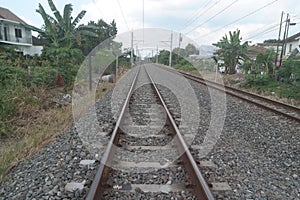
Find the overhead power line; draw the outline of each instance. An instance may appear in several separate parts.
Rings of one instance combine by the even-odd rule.
[[[93,0],[93,1],[96,6],[96,7],[102,16],[104,16],[103,12],[101,10],[98,6],[95,0]]]
[[[215,6],[219,3],[220,3],[220,0],[217,1],[202,12],[187,24],[183,29],[184,30],[185,29],[196,21],[202,16],[205,14]]]
[[[280,23],[278,24],[273,26],[260,32],[256,34],[252,35],[246,39],[244,40],[246,41],[257,37],[258,36],[264,35],[271,32],[278,31],[279,27],[280,27]],[[286,20],[282,22],[283,24],[286,23]],[[294,22],[297,23],[299,23],[299,21]]]
[[[249,40],[257,37],[260,36],[264,35],[271,32],[277,31],[279,28],[279,24],[278,26],[265,30],[258,33],[249,37],[243,41],[248,41]]]
[[[124,21],[127,27],[128,31],[130,31],[127,21],[125,16],[121,5],[119,1],[120,0],[117,0],[118,5],[122,15]]]
[[[221,30],[226,27],[231,25],[248,17],[254,14],[267,7],[273,4],[279,0],[275,0],[271,2],[270,2],[263,6],[251,12],[246,15],[244,15],[244,16],[237,19],[221,27],[210,32],[199,37],[200,39],[200,37],[204,37],[210,34],[218,31]]]
[[[202,4],[197,10],[198,11],[196,11],[185,20],[186,22],[185,24],[184,22],[183,28],[184,30],[184,27],[188,26],[189,23],[195,18],[196,18],[199,13],[200,13],[201,9],[207,7],[209,3],[210,3],[214,0],[208,0]]]
[[[199,25],[195,27],[186,33],[187,34],[191,32],[200,27],[206,23],[210,21],[214,18],[222,13],[228,9],[240,0],[236,0],[230,4],[214,15]]]
[[[249,41],[247,40],[252,39],[260,35],[262,35],[266,34],[270,32],[272,32],[279,29],[280,23],[276,23],[274,26],[274,24],[268,27],[265,27],[261,29],[256,29],[255,32],[252,32],[248,35],[251,35],[247,38],[243,40],[247,41]],[[285,23],[284,21],[283,23]],[[263,31],[260,31],[261,30]],[[259,31],[261,32],[258,32]]]

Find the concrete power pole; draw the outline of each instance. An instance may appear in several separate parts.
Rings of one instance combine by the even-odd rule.
[[[289,14],[287,14],[286,22],[285,27],[283,39],[281,52],[280,57],[280,67],[282,64],[282,60],[285,50],[286,45],[287,33],[288,25],[290,21],[289,18]]]
[[[173,66],[172,65],[172,49],[173,35],[173,31],[171,34],[170,46],[170,50],[169,63],[169,67]]]
[[[281,35],[282,23],[284,12],[282,11],[280,23],[280,25],[277,44],[276,50],[275,63],[276,68],[279,68],[280,64],[281,66],[280,59],[279,57],[278,59],[279,52],[278,54],[279,50],[279,43]]]
[[[156,53],[156,63],[158,63],[158,46],[157,44]]]
[[[131,67],[133,67],[134,63],[133,56],[133,32],[131,32],[131,54],[130,59],[131,63]]]

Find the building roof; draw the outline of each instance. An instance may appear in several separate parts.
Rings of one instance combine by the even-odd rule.
[[[300,37],[300,32],[298,33],[293,35],[287,38],[287,42],[292,42],[298,40]]]
[[[35,46],[43,46],[45,43],[46,42],[34,36],[32,36],[32,44]]]
[[[4,19],[12,21],[21,23],[25,23],[26,24],[25,22],[16,15],[9,10],[5,8],[1,7],[0,8],[0,19]]]

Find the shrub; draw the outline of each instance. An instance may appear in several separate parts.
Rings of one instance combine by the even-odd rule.
[[[52,68],[53,67],[35,67],[32,72],[30,77],[29,78],[29,83],[34,83],[38,86],[45,87],[55,86],[56,84],[57,74],[58,74],[57,70]]]
[[[84,60],[84,56],[80,50],[79,49],[61,48],[57,48],[47,47],[49,48],[44,49],[42,55],[42,59],[50,61],[51,66],[60,73],[62,74],[64,82],[67,83],[73,82],[77,73],[79,66],[83,61]]]
[[[279,75],[282,79],[283,77],[283,81],[288,82],[300,81],[300,62],[299,60],[295,60],[291,59],[283,63],[283,65],[279,70],[278,76]]]
[[[252,74],[248,74],[246,77],[247,83],[247,85],[254,86],[263,86],[267,85],[270,80],[271,82],[271,78],[269,76],[265,75],[256,75],[256,76]]]

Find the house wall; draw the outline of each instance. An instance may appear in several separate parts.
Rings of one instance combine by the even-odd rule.
[[[289,42],[286,44],[285,55],[285,56],[289,56],[292,51],[297,48],[298,45],[299,47],[300,43],[300,40],[296,40],[296,41]]]
[[[36,54],[40,55],[42,52],[43,46],[33,46],[32,43],[32,35],[31,30],[30,30],[26,28],[22,25],[17,22],[15,22],[7,20],[0,19],[0,42],[3,43],[10,44],[18,46],[19,51],[23,52],[24,55],[32,55]],[[20,29],[19,33],[16,33],[16,29]],[[6,30],[6,35],[5,32],[5,28]],[[21,34],[22,35],[18,35],[16,34]],[[21,36],[22,37],[17,37],[17,36]]]
[[[23,26],[21,24],[15,23],[9,22],[11,21],[0,20],[0,40],[3,42],[13,43],[18,44],[18,43],[31,45],[32,43],[32,37],[31,30],[27,29]],[[17,37],[16,34],[16,29],[20,30],[21,36],[22,37]]]
[[[19,48],[23,53],[23,55],[29,55],[33,56],[34,54],[41,55],[43,47],[44,46],[32,46],[26,47],[28,46],[24,46]]]

